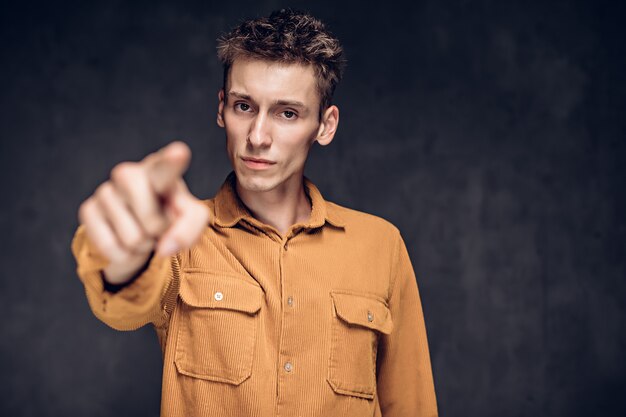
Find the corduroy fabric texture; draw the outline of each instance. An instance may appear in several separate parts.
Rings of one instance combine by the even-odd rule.
[[[398,229],[383,219],[325,201],[316,186],[304,177],[305,190],[313,206],[309,222],[293,225],[284,236],[252,217],[235,193],[235,175],[231,172],[215,198],[204,201],[212,212],[205,232],[194,246],[169,258],[153,258],[144,272],[129,285],[114,293],[105,291],[100,273],[108,261],[89,242],[81,225],[75,233],[72,249],[91,309],[100,320],[117,330],[130,330],[152,323],[159,337],[164,358],[161,415],[165,417],[212,417],[337,416],[432,417],[438,415],[423,313],[412,265]]]

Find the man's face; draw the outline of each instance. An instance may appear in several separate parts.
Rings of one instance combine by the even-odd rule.
[[[265,61],[237,59],[231,67],[226,89],[219,94],[218,124],[226,130],[228,155],[241,187],[251,191],[268,191],[288,182],[300,180],[310,148],[315,141],[324,145],[331,142],[338,119],[336,107],[326,110],[320,122],[319,115],[320,98],[316,88],[316,77],[312,67],[295,64],[278,64]],[[334,123],[332,131],[328,136],[329,125]],[[326,122],[330,114],[332,121]]]

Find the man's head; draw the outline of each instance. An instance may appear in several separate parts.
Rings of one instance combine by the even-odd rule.
[[[230,70],[236,59],[262,60],[275,63],[311,65],[315,73],[320,101],[319,116],[330,105],[334,91],[341,78],[345,62],[341,45],[324,26],[321,21],[308,14],[285,9],[273,12],[270,16],[246,21],[218,39],[218,56],[224,67],[224,90],[227,91]]]
[[[321,22],[308,15],[284,10],[265,18],[245,22],[220,40],[219,55],[224,64],[224,87],[218,94],[219,101],[217,123],[226,130],[228,156],[238,179],[238,185],[249,191],[268,191],[300,184],[310,148],[315,142],[325,146],[332,141],[338,125],[339,113],[337,106],[330,104],[333,91],[340,78],[343,63],[340,44],[326,32]]]

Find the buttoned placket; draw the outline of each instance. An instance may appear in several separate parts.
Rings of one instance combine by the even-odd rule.
[[[294,335],[289,332],[289,329],[293,327],[292,321],[296,319],[297,312],[294,307],[295,303],[295,297],[292,291],[292,277],[288,276],[285,271],[285,262],[290,255],[291,257],[290,247],[293,243],[293,239],[300,234],[303,229],[301,226],[292,227],[286,235],[280,239],[278,250],[279,250],[279,269],[282,306],[281,319],[281,328],[279,344],[278,362],[277,395],[277,407],[276,411],[277,415],[285,414],[280,409],[285,406],[285,401],[289,401],[293,400],[285,397],[285,384],[289,384],[291,378],[297,377],[297,357],[293,357],[297,352],[293,351],[293,341]]]
[[[283,384],[289,383],[288,378],[295,373],[296,365],[292,357],[287,350],[291,344],[289,341],[290,335],[285,333],[286,321],[292,318],[294,301],[293,294],[287,294],[285,290],[286,282],[289,277],[285,277],[284,268],[284,260],[288,253],[288,249],[292,239],[296,236],[301,229],[300,227],[292,227],[285,236],[281,236],[279,232],[273,227],[263,224],[254,219],[247,218],[243,221],[248,227],[250,231],[262,234],[267,238],[275,242],[278,252],[278,279],[280,287],[281,310],[280,319],[280,326],[281,328],[279,337],[277,358],[276,401],[276,415],[285,414],[280,410],[284,405],[281,401],[285,398],[281,393]]]

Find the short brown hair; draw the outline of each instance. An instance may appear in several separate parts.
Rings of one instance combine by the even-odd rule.
[[[307,65],[312,65],[317,76],[317,87],[320,98],[320,113],[330,105],[335,88],[341,78],[345,63],[343,55],[343,49],[337,39],[327,30],[322,22],[309,14],[288,9],[273,12],[270,16],[245,21],[226,34],[218,37],[218,56],[224,67],[224,88],[232,65],[236,58],[250,58],[282,63],[295,63]]]

